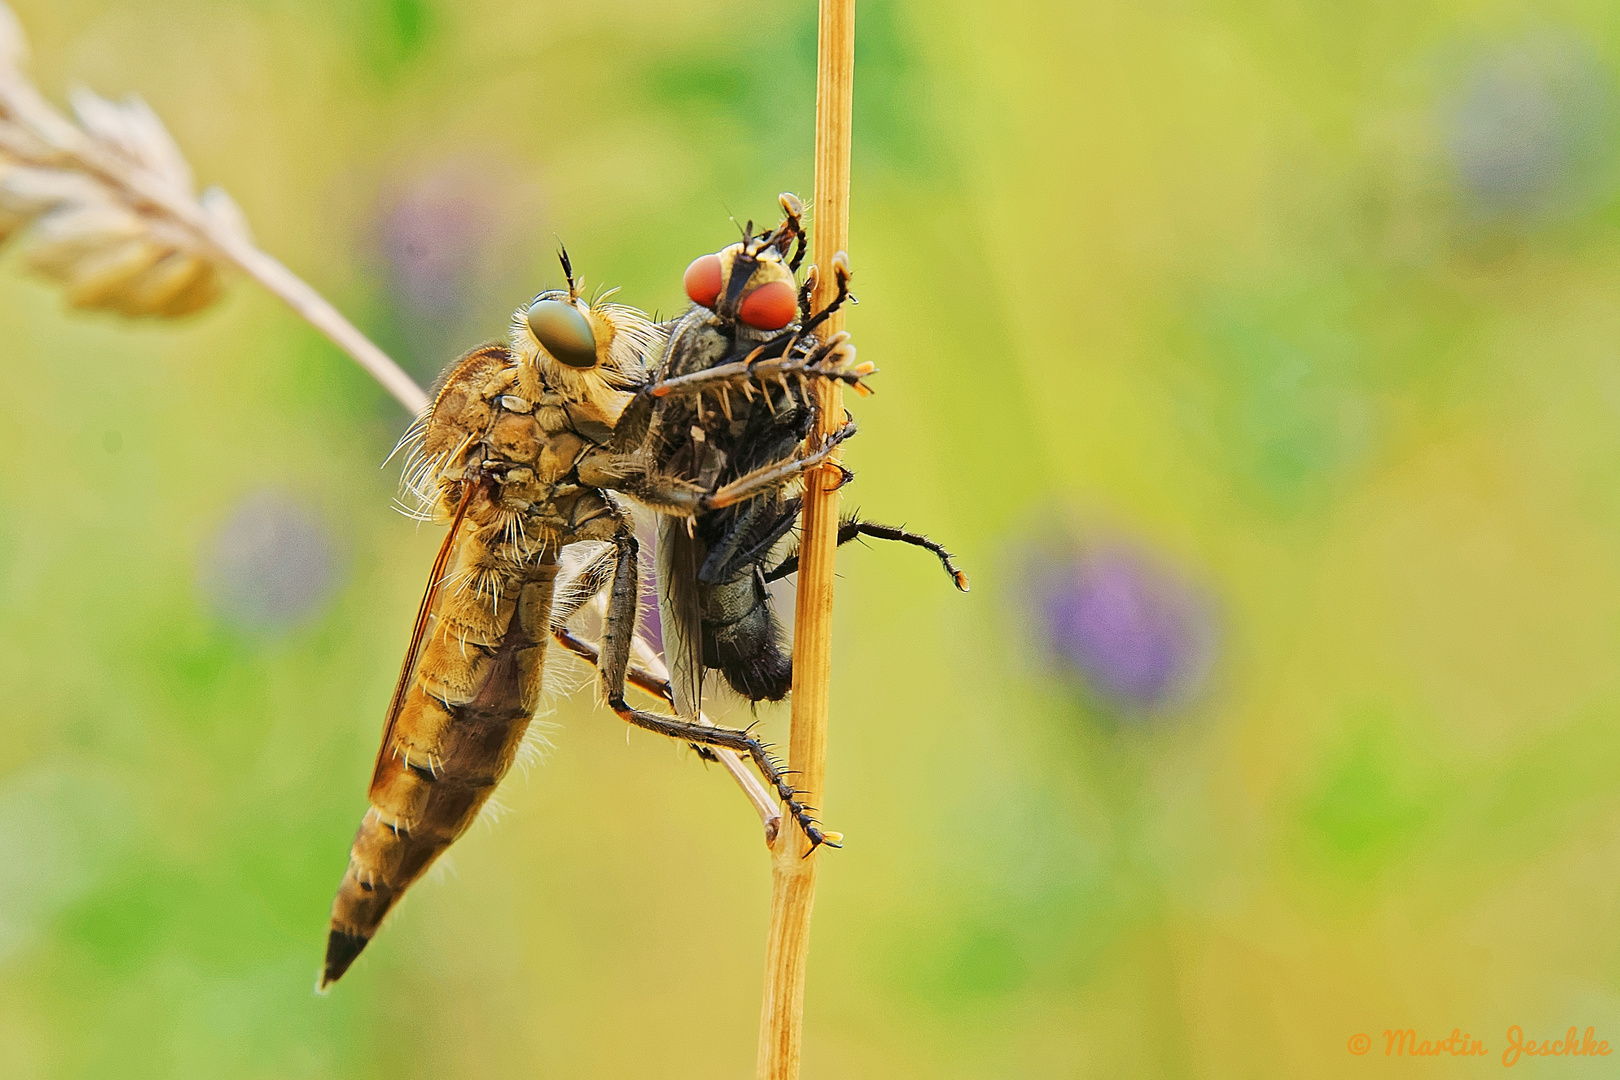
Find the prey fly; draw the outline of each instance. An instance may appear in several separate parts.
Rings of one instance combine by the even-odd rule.
[[[618,477],[614,486],[660,512],[656,558],[659,608],[676,709],[684,718],[697,715],[705,670],[716,669],[735,692],[752,701],[782,699],[790,689],[792,669],[766,585],[796,570],[798,555],[777,552],[797,521],[802,499],[793,486],[806,455],[799,449],[816,422],[810,377],[838,377],[864,395],[871,364],[858,364],[847,332],[821,340],[816,331],[850,297],[847,260],[833,259],[837,295],[822,311],[811,312],[814,269],[800,286],[795,279],[807,248],[799,199],[782,195],[783,222],[773,231],[755,236],[749,224],[741,241],[695,260],[685,272],[684,286],[693,306],[673,324],[651,380],[622,414],[612,445],[644,464],[641,475]],[[917,545],[935,554],[959,590],[969,583],[942,545],[903,529],[847,518],[839,528],[838,543],[865,536]],[[855,434],[852,420],[816,452]],[[706,503],[693,500],[691,491],[710,493]],[[846,482],[853,474],[838,465]]]

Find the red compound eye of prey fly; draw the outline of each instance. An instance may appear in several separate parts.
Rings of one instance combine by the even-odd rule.
[[[793,285],[781,280],[767,283],[758,287],[743,300],[738,313],[742,321],[757,329],[774,330],[784,327],[793,320],[797,307],[797,297]]]
[[[717,300],[722,284],[722,271],[719,256],[711,253],[698,258],[691,263],[685,272],[684,285],[686,293],[693,302],[703,307],[712,308]]]

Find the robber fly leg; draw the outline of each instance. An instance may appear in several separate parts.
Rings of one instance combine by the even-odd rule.
[[[598,664],[599,654],[595,647],[577,637],[567,629],[568,622],[589,602],[605,588],[615,572],[618,560],[617,547],[606,548],[564,582],[559,580],[550,615],[550,626],[553,637],[564,646],[593,665]],[[673,702],[673,695],[667,680],[660,680],[631,664],[626,673],[627,681],[654,695]],[[692,743],[691,747],[703,760],[719,761],[709,747]]]
[[[762,389],[766,388],[764,378],[775,374],[775,365],[762,376],[756,369],[757,364],[779,361],[781,356],[763,357],[765,346],[761,346],[744,359],[691,373],[667,378],[650,384],[645,392],[654,399],[675,395],[688,396],[707,392],[712,393],[727,387],[741,389],[745,383],[751,383]]]
[[[673,739],[725,748],[748,756],[808,838],[812,848],[825,843],[837,848],[842,845],[829,839],[814,816],[814,809],[797,799],[798,791],[791,785],[763,742],[747,731],[722,727],[709,727],[667,716],[635,709],[620,701],[610,703],[616,713],[628,723]]]
[[[856,433],[856,426],[852,420],[826,438],[818,449],[802,456],[795,456],[757,469],[722,487],[701,501],[701,510],[719,509],[753,497],[765,491],[780,487],[799,475],[824,463],[838,446]]]
[[[812,808],[797,800],[797,793],[769,753],[766,745],[748,731],[709,726],[632,708],[625,700],[625,685],[638,606],[637,541],[627,529],[615,537],[617,564],[609,595],[609,603],[600,656],[600,671],[604,695],[613,711],[626,722],[667,737],[699,745],[723,747],[749,756],[811,842],[811,850],[824,843],[839,847],[819,827]]]
[[[808,272],[798,294],[797,303],[801,323],[809,320],[812,314],[811,305],[811,300],[818,277],[817,267],[812,266]]]
[[[617,566],[617,553],[615,547],[608,547],[565,580],[559,578],[551,609],[550,627],[554,633],[562,631],[577,613],[606,587]]]
[[[832,265],[837,291],[835,296],[826,308],[804,321],[798,331],[800,336],[810,334],[835,312],[839,310],[850,297],[849,287],[850,273],[847,256],[842,251],[833,256]]]
[[[820,828],[813,808],[798,800],[798,791],[790,783],[764,743],[749,732],[733,728],[704,726],[668,716],[635,709],[622,701],[609,703],[621,718],[633,725],[673,739],[729,749],[748,756],[808,838],[812,848],[824,844],[841,847]]]
[[[687,374],[671,377],[649,385],[644,392],[653,400],[673,396],[696,396],[706,393],[719,395],[734,390],[750,398],[754,389],[768,394],[779,378],[789,376],[839,381],[860,388],[864,387],[863,377],[876,371],[871,366],[856,370],[850,365],[857,353],[846,332],[841,332],[827,342],[818,344],[809,354],[764,356],[765,345],[755,350],[746,359]]]
[[[668,680],[632,664],[627,668],[626,681],[651,695],[673,704],[673,691]],[[599,665],[601,654],[596,646],[580,638],[571,631],[553,620],[552,636],[560,644],[574,654],[593,666]],[[719,758],[711,746],[689,743],[690,748],[702,759],[709,762],[718,762]]]
[[[932,552],[940,561],[955,585],[962,593],[970,590],[969,577],[955,565],[951,553],[942,545],[921,534],[913,533],[903,529],[862,520],[854,514],[841,521],[837,535],[837,545],[841,546],[861,536],[909,544]],[[796,551],[763,577],[768,584],[797,571],[800,558]]]

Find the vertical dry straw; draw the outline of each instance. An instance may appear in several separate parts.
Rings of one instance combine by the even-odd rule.
[[[831,650],[833,567],[839,511],[837,470],[829,467],[806,476],[795,620],[790,763],[803,799],[813,806],[823,806]],[[773,882],[757,1071],[758,1080],[797,1080],[801,1058],[804,990],[818,858],[809,856],[809,844],[801,829],[782,828],[773,845]],[[854,52],[854,0],[820,0],[812,246],[818,263],[817,308],[828,304],[834,291],[833,257],[847,249]],[[825,379],[815,387],[820,409],[816,440],[834,432],[844,422],[840,385]],[[843,329],[841,312],[823,328],[826,337]]]

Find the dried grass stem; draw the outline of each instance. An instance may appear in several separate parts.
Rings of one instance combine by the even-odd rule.
[[[839,513],[838,473],[830,467],[806,477],[795,621],[790,760],[802,801],[824,807],[827,724],[831,672],[833,569]],[[773,846],[773,882],[757,1068],[758,1080],[798,1080],[802,1045],[804,991],[818,859],[811,856],[807,838],[799,829],[782,829]],[[818,64],[812,245],[819,266],[816,306],[826,306],[835,288],[834,255],[847,250],[854,53],[854,0],[821,0],[819,9]],[[818,441],[844,424],[840,383],[823,379],[816,386],[821,419],[812,438]],[[843,316],[838,312],[823,329],[829,337],[842,330]]]
[[[355,360],[413,415],[427,405],[427,395],[401,368],[312,287],[255,244],[233,203],[216,189],[199,200],[190,192],[190,171],[159,120],[137,101],[116,106],[84,92],[74,99],[83,127],[67,118],[43,97],[22,70],[28,48],[13,14],[0,3],[0,160],[47,175],[82,174],[116,195],[123,206],[171,237],[177,228],[184,246],[239,268],[286,304]],[[83,306],[110,306],[135,314],[127,299],[98,295]],[[108,243],[129,242],[128,234],[115,234]]]

